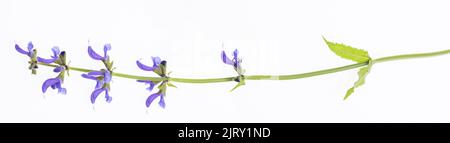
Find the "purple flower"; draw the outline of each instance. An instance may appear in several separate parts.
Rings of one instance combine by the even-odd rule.
[[[113,62],[111,62],[109,56],[107,55],[107,51],[111,50],[111,45],[109,44],[105,44],[104,47],[104,51],[103,56],[101,56],[94,51],[91,46],[88,46],[88,52],[89,56],[95,60],[101,60],[104,64],[106,68],[107,69],[102,69],[99,71],[92,71],[86,74],[82,74],[82,77],[93,80],[96,80],[96,85],[91,95],[91,103],[94,104],[96,100],[96,99],[102,92],[106,92],[105,93],[106,102],[110,103],[112,101],[112,97],[110,96],[109,95],[110,87],[110,83],[112,76],[112,69]]]
[[[66,94],[66,88],[62,88],[62,86],[61,86],[63,82],[63,80],[61,78],[57,77],[56,78],[52,78],[48,79],[43,83],[42,88],[42,92],[45,93],[49,86],[50,87],[53,89],[58,89],[58,93],[62,94]]]
[[[103,69],[100,71],[92,71],[86,74],[82,74],[82,77],[93,80],[97,80],[95,81],[97,82],[93,92],[92,91],[91,98],[91,103],[94,104],[96,100],[96,99],[100,93],[105,92],[105,94],[106,102],[110,103],[112,101],[112,97],[110,95],[109,97],[110,84],[109,86],[112,76],[110,72],[110,71]]]
[[[36,74],[36,69],[38,68],[37,63],[38,62],[37,59],[37,51],[34,47],[31,41],[30,43],[29,41],[28,46],[26,51],[21,48],[20,47],[18,44],[15,44],[15,47],[16,51],[17,51],[22,54],[27,55],[30,59],[30,61],[28,63],[30,64],[28,68],[31,70],[32,70],[32,74]]]
[[[161,90],[156,93],[151,94],[147,99],[146,102],[146,107],[148,108],[155,98],[160,97],[160,99],[159,103],[160,107],[165,108],[165,100],[164,102],[165,91]],[[136,80],[139,82],[149,84],[149,87],[146,88],[147,90],[152,91],[152,90],[156,84],[160,83],[159,82],[155,83],[153,81],[145,80]],[[165,86],[164,82],[161,85]]]
[[[226,51],[222,51],[221,54],[221,58],[222,60],[225,64],[232,65],[234,68],[240,75],[243,74],[243,71],[241,67],[242,59],[239,59],[238,56],[238,51],[236,48],[233,53],[233,59],[228,58],[228,57],[225,52]]]
[[[38,62],[46,63],[49,64],[55,62],[57,59],[58,61],[59,56],[61,52],[60,53],[59,47],[56,47],[56,46],[52,48],[53,55],[52,55],[50,59],[40,58],[42,57],[37,57]]]
[[[160,97],[160,99],[159,103],[160,107],[165,108],[164,94],[163,94],[159,92],[157,93],[155,93],[149,96],[146,101],[146,107],[148,108],[154,100],[158,97]]]
[[[238,51],[236,48],[233,53],[233,58],[232,60],[229,58],[227,56],[225,52],[226,51],[222,51],[221,55],[222,61],[226,64],[231,65],[235,67],[238,67],[240,63],[238,60]]]
[[[58,64],[53,70],[53,72],[58,73],[60,74],[55,78],[52,78],[45,80],[42,86],[42,92],[45,93],[49,86],[50,87],[53,89],[58,89],[58,93],[62,94],[66,94],[66,89],[61,86],[64,80],[64,77],[65,71],[68,71],[68,67],[65,62],[65,51],[60,52],[59,48],[57,47],[53,47],[52,50],[54,55],[50,57],[52,58],[50,59],[46,59],[38,57],[38,61],[41,62],[49,64],[54,62]]]
[[[240,86],[245,85],[245,78],[243,74],[244,74],[244,71],[241,66],[242,60],[243,59],[238,58],[238,51],[236,48],[233,53],[233,59],[228,58],[224,51],[221,52],[221,58],[224,63],[230,65],[232,65],[234,69],[238,74],[238,76],[232,79],[237,82],[239,83],[235,86],[235,87],[230,90],[232,91],[236,89],[236,88]]]
[[[91,95],[91,103],[94,104],[96,99],[100,93],[103,93],[101,92],[105,91],[105,94],[106,102],[109,103],[112,101],[112,97],[110,96],[109,95],[109,90],[106,88],[102,88],[94,90],[92,94]]]
[[[161,64],[161,59],[158,57],[152,57],[153,65],[154,66],[148,66],[143,64],[139,61],[140,60],[136,61],[137,66],[141,69],[147,71],[153,71],[160,66],[158,65]]]
[[[111,45],[109,44],[105,44],[104,47],[103,52],[104,50],[104,52],[103,56],[101,56],[94,51],[91,46],[88,46],[88,53],[90,57],[96,60],[100,60],[104,61],[108,59],[107,51],[111,50]]]
[[[33,42],[29,42],[28,44],[27,51],[26,51],[21,48],[20,47],[19,45],[15,44],[15,47],[16,51],[17,51],[22,54],[24,54],[31,58],[33,57],[35,53],[33,44],[31,43]]]
[[[148,108],[155,99],[159,97],[160,98],[159,102],[159,106],[163,108],[165,108],[166,104],[164,99],[167,85],[172,86],[174,86],[173,85],[169,83],[167,79],[166,79],[161,82],[161,81],[141,80],[137,80],[137,82],[139,82],[144,83],[150,85],[146,89],[150,91],[151,92],[154,87],[158,84],[159,84],[158,88],[161,89],[156,93],[154,93],[149,96],[146,101],[146,107]],[[139,60],[135,62],[139,68],[146,71],[152,71],[157,74],[161,77],[166,78],[166,61],[160,61],[162,60],[158,57],[152,57],[153,65],[154,66],[148,66],[142,63]]]
[[[147,90],[152,91],[152,90],[156,84],[152,81],[148,80],[137,80],[137,82],[139,82],[144,83],[149,85],[150,86],[146,88]]]

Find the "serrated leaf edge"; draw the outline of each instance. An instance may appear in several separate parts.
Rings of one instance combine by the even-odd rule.
[[[340,57],[345,59],[350,60],[357,62],[366,62],[370,60],[372,60],[371,59],[367,51],[362,49],[355,48],[351,46],[342,43],[338,43],[330,41],[329,41],[324,37],[322,36],[323,39],[327,45],[330,50],[334,53]],[[345,47],[349,49],[351,50],[349,51],[344,51],[345,55],[342,54],[343,52],[333,47],[334,45],[339,46]],[[356,53],[364,53],[362,54],[354,54]],[[351,56],[346,56],[349,55]]]

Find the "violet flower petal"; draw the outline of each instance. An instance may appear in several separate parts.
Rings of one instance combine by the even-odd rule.
[[[152,57],[153,65],[154,68],[159,67],[157,66],[161,63],[161,59],[158,57]]]
[[[146,83],[147,84],[151,84],[149,83],[153,81],[148,80],[137,80],[137,82]]]
[[[59,88],[58,91],[58,93],[63,94],[65,95],[67,92],[66,88]]]
[[[43,58],[39,57],[37,57],[37,61],[40,62],[49,64],[52,63],[57,60],[56,58],[48,59]]]
[[[87,74],[82,74],[82,77],[88,79],[97,80],[97,77],[92,76]]]
[[[237,60],[238,56],[238,50],[236,48],[233,52],[233,56],[234,60]]]
[[[224,51],[222,51],[221,56],[222,60],[224,63],[229,65],[233,65],[233,61],[232,63],[231,59],[229,59]]]
[[[15,47],[16,51],[17,51],[22,54],[29,55],[29,52],[26,51],[21,48],[20,47],[19,45],[15,44]]]
[[[61,81],[61,79],[57,78],[52,78],[48,79],[43,83],[42,88],[42,92],[45,93],[48,88],[48,87],[53,86],[57,83],[60,83]]]
[[[109,83],[110,82],[112,77],[111,78],[111,74],[107,69],[104,73],[104,81],[105,83]]]
[[[107,57],[107,51],[111,50],[111,45],[109,44],[105,44],[104,47],[104,59],[108,58]]]
[[[55,84],[55,86],[58,90],[58,93],[62,94],[66,94],[67,90],[66,92],[66,88],[62,88],[61,83],[62,82],[59,82]]]
[[[52,48],[53,55],[52,58],[58,58],[58,57],[60,53],[59,47],[56,46]]]
[[[112,97],[108,95],[110,94],[109,93],[108,90],[105,90],[105,94],[106,102],[109,103],[112,101]]]
[[[90,57],[96,60],[103,60],[106,58],[104,57],[103,57],[98,54],[93,50],[91,46],[88,46],[88,53]]]
[[[32,51],[34,47],[31,41],[28,43],[27,50],[28,48],[28,52],[31,52]]]
[[[100,93],[106,90],[105,88],[99,88],[101,89],[97,89],[92,92],[91,97],[91,103],[94,104],[96,99]]]
[[[137,82],[146,83],[144,84],[149,84],[149,87],[147,88],[146,89],[150,91],[152,91],[153,87],[154,89],[155,83],[151,82],[153,81],[147,80],[137,80]]]
[[[104,73],[101,71],[93,71],[86,73],[91,76],[102,76]]]
[[[153,87],[154,88],[155,85],[152,81],[150,84],[149,82],[149,87],[147,88],[146,89],[150,91],[152,91]]]
[[[240,68],[241,61],[238,59],[238,51],[236,48],[233,53],[233,66],[236,68]]]
[[[97,80],[95,88],[96,89],[102,88],[105,82],[103,81],[105,80]]]
[[[29,57],[33,57],[35,53],[33,50],[34,47],[31,41],[28,43],[28,48],[27,46],[28,51],[28,55]]]
[[[164,109],[166,105],[165,103],[164,96],[165,95],[161,95],[160,98],[159,104],[161,108],[162,107]]]
[[[137,60],[136,63],[139,68],[146,71],[153,71],[157,68],[156,67],[152,67],[142,64],[141,62]]]
[[[59,66],[53,69],[55,70],[52,71],[56,72],[60,72],[64,69],[63,68],[62,66]]]
[[[159,93],[155,93],[151,95],[147,98],[146,103],[146,107],[149,107],[150,105],[156,97],[161,96],[161,94]]]

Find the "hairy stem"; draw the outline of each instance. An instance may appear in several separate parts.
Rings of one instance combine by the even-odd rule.
[[[246,75],[245,78],[247,80],[288,80],[304,78],[333,73],[344,71],[361,67],[366,66],[369,62],[364,62],[362,63],[357,63],[339,67],[332,68],[310,72],[297,74],[283,75]],[[182,78],[166,77],[168,78],[160,77],[151,77],[132,75],[115,72],[111,75],[114,76],[131,79],[140,80],[145,80],[160,81],[168,79],[168,80],[173,82],[192,83],[208,83],[225,82],[232,81],[236,77],[213,78],[196,79],[186,78]],[[373,64],[378,63],[400,60],[405,59],[419,58],[430,57],[448,54],[450,53],[450,49],[439,51],[434,52],[424,53],[406,54],[384,57],[372,60]],[[83,72],[89,72],[93,70],[69,66],[69,70]],[[58,65],[42,63],[37,64],[51,67],[55,67]]]

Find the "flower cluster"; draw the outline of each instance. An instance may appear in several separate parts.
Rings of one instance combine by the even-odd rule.
[[[349,46],[344,44],[329,41],[323,37],[329,49],[337,55],[342,58],[356,62],[358,62],[350,65],[315,71],[306,73],[283,75],[244,75],[245,71],[242,67],[242,59],[238,57],[239,52],[236,48],[232,54],[231,58],[222,50],[221,57],[222,62],[233,67],[233,69],[237,72],[237,76],[233,77],[197,79],[183,78],[177,78],[169,77],[170,72],[167,72],[167,61],[162,60],[158,57],[151,57],[154,64],[150,66],[143,63],[139,60],[136,61],[137,67],[145,71],[151,71],[160,77],[146,77],[113,72],[113,63],[108,54],[111,49],[111,44],[104,44],[102,55],[94,51],[89,44],[87,50],[89,57],[104,64],[104,68],[93,70],[74,67],[69,67],[66,63],[66,52],[61,50],[57,47],[52,48],[53,54],[48,59],[37,56],[37,51],[34,47],[33,43],[29,42],[26,50],[22,49],[18,44],[15,44],[15,50],[21,54],[26,55],[29,59],[28,63],[29,65],[28,69],[32,71],[35,75],[38,65],[54,67],[53,72],[58,73],[56,77],[45,80],[42,85],[42,92],[45,93],[49,87],[56,90],[61,94],[66,94],[67,90],[63,86],[65,74],[69,75],[69,70],[84,72],[81,76],[84,78],[97,81],[90,97],[92,104],[95,104],[97,97],[104,92],[106,102],[110,103],[113,99],[110,95],[112,77],[115,76],[136,80],[149,86],[145,89],[152,93],[147,97],[145,104],[148,109],[153,102],[159,98],[159,105],[162,109],[166,107],[166,94],[168,86],[177,88],[170,82],[199,83],[210,83],[234,81],[238,83],[230,90],[232,91],[245,84],[245,80],[288,80],[304,78],[321,75],[339,72],[352,69],[359,68],[358,75],[358,80],[354,83],[352,87],[347,90],[344,100],[348,98],[353,93],[355,89],[363,85],[368,74],[375,63],[405,59],[426,57],[450,54],[450,49],[440,51],[425,53],[407,54],[384,57],[376,59],[372,59],[367,51]],[[155,86],[160,90],[152,92]]]
[[[166,95],[166,90],[167,86],[169,86],[176,87],[168,81],[168,77],[167,76],[166,71],[167,62],[163,60],[163,61],[158,57],[152,57],[153,64],[152,66],[148,66],[142,63],[138,60],[136,62],[137,66],[141,69],[145,71],[151,71],[155,73],[164,79],[162,81],[142,80],[137,80],[137,82],[144,83],[150,85],[146,89],[151,92],[155,86],[159,84],[158,89],[160,90],[157,92],[152,94],[147,98],[146,103],[146,107],[148,108],[155,99],[159,97],[159,106],[163,108],[165,108],[166,104],[164,99]]]
[[[112,62],[107,54],[108,51],[112,49],[110,44],[105,44],[103,50],[103,56],[101,56],[94,51],[90,45],[88,47],[88,54],[92,59],[102,61],[102,62],[105,66],[105,68],[98,71],[93,71],[89,72],[86,74],[82,74],[82,77],[96,81],[96,84],[94,90],[91,94],[91,103],[94,104],[98,96],[103,92],[105,92],[105,96],[106,102],[110,103],[112,101],[112,97],[110,96],[109,95],[110,88],[110,84],[112,77],[112,70],[113,62]]]
[[[53,71],[56,73],[59,73],[57,77],[48,79],[43,83],[42,88],[42,92],[45,93],[50,86],[53,89],[57,89],[59,94],[66,94],[66,89],[62,87],[62,86],[64,79],[65,71],[68,71],[68,67],[66,64],[66,58],[65,53],[63,50],[61,53],[58,47],[53,47],[52,50],[53,54],[50,59],[48,59],[42,58],[37,56],[37,51],[31,41],[28,44],[27,51],[23,50],[19,45],[15,44],[15,49],[20,53],[26,55],[30,58],[29,65],[30,63],[29,69],[32,70],[32,74],[36,74],[36,70],[38,67],[38,63],[49,64],[54,63],[58,64],[56,65]]]
[[[30,63],[29,69],[32,70],[32,74],[36,74],[36,69],[38,68],[37,64],[54,67],[53,72],[58,73],[56,77],[45,80],[42,85],[42,92],[45,93],[49,87],[56,90],[61,94],[66,94],[67,90],[62,87],[66,73],[69,75],[69,69],[71,69],[66,62],[66,52],[61,50],[56,46],[51,49],[53,54],[48,58],[38,57],[36,51],[31,41],[28,44],[27,50],[22,49],[19,45],[15,44],[15,49],[20,53],[26,55],[30,58],[29,65]],[[87,72],[81,75],[84,78],[96,81],[96,83],[90,97],[91,103],[95,104],[97,97],[104,92],[106,102],[109,103],[112,101],[112,96],[110,96],[111,84],[113,74],[113,63],[108,54],[111,49],[111,45],[106,43],[103,47],[103,54],[99,54],[95,52],[92,46],[88,45],[87,52],[89,57],[97,61],[101,61],[104,66],[105,67],[98,70],[91,70],[72,67],[73,70]],[[136,61],[137,67],[145,71],[151,71],[160,77],[152,78],[138,78],[137,82],[144,83],[149,86],[145,89],[152,92],[156,85],[159,90],[150,94],[147,98],[145,104],[148,109],[155,99],[160,98],[158,103],[161,108],[165,108],[166,106],[165,100],[167,88],[168,86],[173,87],[177,87],[170,82],[169,77],[170,72],[167,72],[167,62],[158,57],[151,57],[153,64],[150,66],[143,63],[139,60]],[[232,90],[240,86],[245,84],[243,75],[244,71],[241,66],[242,59],[238,58],[238,50],[234,50],[232,59],[228,58],[224,51],[222,51],[222,61],[226,64],[231,65],[238,74],[238,76],[232,79],[239,83]],[[117,73],[116,76],[120,75],[124,76],[124,74]]]
[[[43,83],[42,88],[42,92],[45,93],[49,86],[50,87],[53,89],[58,89],[58,93],[65,94],[66,94],[66,88],[64,88],[60,85],[62,85],[64,80],[65,74],[67,71],[67,75],[69,69],[67,64],[66,63],[66,56],[65,51],[60,52],[59,48],[57,47],[53,47],[52,50],[53,54],[50,59],[47,59],[39,57],[37,59],[38,62],[49,64],[54,63],[58,64],[57,65],[53,70],[53,72],[58,73],[59,73],[57,77],[48,79]]]
[[[22,54],[27,55],[30,59],[31,60],[27,63],[31,64],[29,65],[29,69],[32,70],[32,74],[36,74],[36,69],[38,68],[37,63],[37,51],[34,47],[31,41],[28,43],[27,50],[28,51],[23,50],[19,45],[15,44],[15,47],[16,51],[17,51]]]

